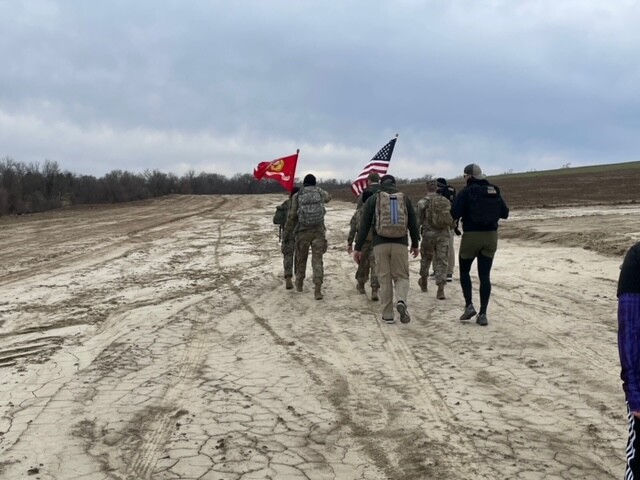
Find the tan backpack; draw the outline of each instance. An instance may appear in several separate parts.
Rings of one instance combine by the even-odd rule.
[[[401,238],[407,236],[408,217],[406,203],[403,192],[391,193],[380,191],[377,194],[375,212],[375,229],[377,234],[382,237],[393,238]]]

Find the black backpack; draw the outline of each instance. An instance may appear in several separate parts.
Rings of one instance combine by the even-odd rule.
[[[488,184],[476,184],[470,187],[469,197],[471,201],[469,203],[469,215],[474,224],[481,226],[490,226],[494,225],[500,220],[504,203],[498,187],[487,183]]]

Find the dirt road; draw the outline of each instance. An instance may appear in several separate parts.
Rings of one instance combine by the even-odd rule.
[[[433,290],[421,294],[416,284],[419,260],[411,260],[410,324],[383,325],[377,305],[355,291],[355,265],[346,252],[346,237],[353,204],[332,201],[327,215],[329,250],[325,258],[325,299],[317,302],[308,286],[302,294],[285,290],[275,227],[271,223],[272,210],[283,196],[175,196],[137,204],[71,210],[0,220],[0,475],[0,479],[199,479],[212,480],[285,479],[614,479],[622,476],[626,423],[616,347],[615,288],[621,257],[601,254],[629,246],[640,231],[639,207],[517,211],[505,224],[492,276],[494,284],[487,328],[457,321],[464,304],[457,281],[447,285],[447,300],[437,301]]]

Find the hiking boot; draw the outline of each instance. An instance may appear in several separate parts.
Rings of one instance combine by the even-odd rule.
[[[446,281],[448,282],[452,282],[453,278],[452,279],[452,274],[447,274],[447,276]]]
[[[321,284],[315,284],[314,292],[314,296],[316,300],[320,300],[324,298],[323,297],[321,290]]]
[[[296,278],[295,285],[296,291],[298,292],[302,292],[303,290],[303,278]]]
[[[365,294],[365,286],[363,282],[358,281],[357,286],[357,291],[361,294]]]
[[[378,293],[379,287],[372,287],[371,294],[371,300],[374,301],[378,301],[379,299]]]
[[[287,290],[292,289],[293,289],[294,286],[292,280],[290,276],[286,276],[288,277],[285,277],[285,285]]]
[[[383,317],[382,320],[384,323],[389,324],[394,324],[396,319],[392,318],[387,319]]]
[[[476,319],[476,323],[481,326],[487,326],[488,324],[488,320],[486,314],[483,313],[478,315]]]
[[[477,314],[477,313],[473,305],[474,304],[470,304],[466,306],[464,311],[462,315],[460,316],[460,320],[465,321],[465,320],[469,320],[474,316]]]
[[[421,277],[418,279],[418,283],[420,287],[422,292],[427,292],[428,289],[427,284],[427,278],[423,277]]]
[[[439,285],[438,288],[436,298],[440,300],[442,300],[446,299],[444,291],[444,285]]]
[[[408,310],[408,308],[405,302],[401,300],[397,302],[396,310],[400,313],[400,319],[401,323],[409,323],[411,319]]]

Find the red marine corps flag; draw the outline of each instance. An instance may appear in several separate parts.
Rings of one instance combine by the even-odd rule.
[[[294,187],[295,174],[299,151],[297,149],[296,154],[281,158],[271,161],[259,163],[257,167],[254,168],[253,174],[256,179],[260,180],[264,178],[272,179],[278,181],[286,190],[291,191]]]
[[[356,180],[352,183],[351,188],[355,195],[359,196],[367,186],[367,181],[369,174],[375,172],[382,176],[387,173],[388,168],[398,136],[396,133],[396,137],[390,140],[367,164],[360,173]]]

